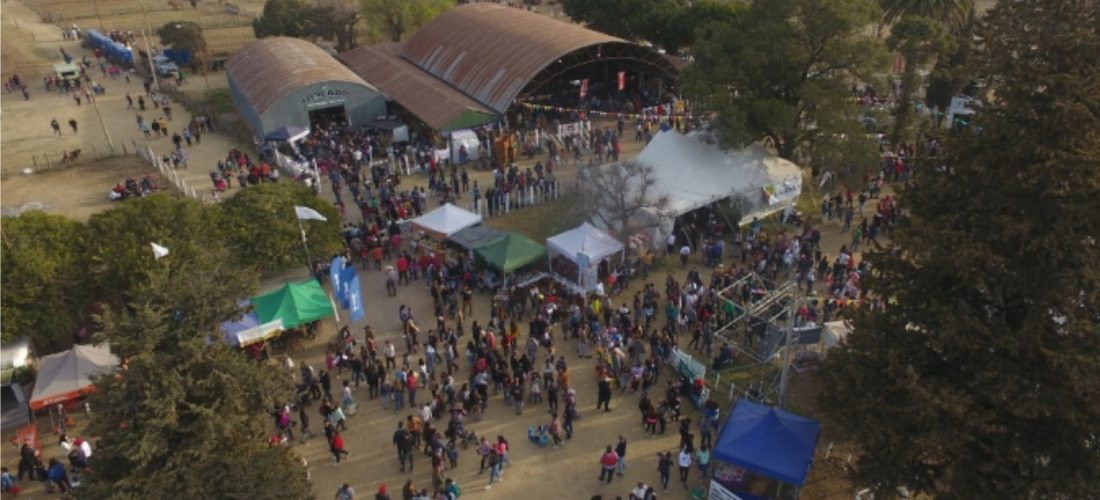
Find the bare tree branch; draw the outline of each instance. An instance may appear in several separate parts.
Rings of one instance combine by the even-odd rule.
[[[633,161],[627,161],[608,165],[583,168],[578,173],[579,190],[582,194],[580,202],[589,219],[600,223],[613,232],[626,237],[641,229],[654,227],[671,218],[669,196],[657,193],[656,181],[652,167]]]

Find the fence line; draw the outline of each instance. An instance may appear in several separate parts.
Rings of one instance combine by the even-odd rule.
[[[131,140],[132,144],[136,153],[144,160],[157,168],[163,178],[170,180],[179,191],[190,198],[203,202],[220,201],[217,197],[208,197],[203,194],[192,186],[178,174],[177,170],[168,163],[163,161],[152,149],[151,147],[139,145],[135,140]]]

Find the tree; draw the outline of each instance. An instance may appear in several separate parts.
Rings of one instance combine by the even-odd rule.
[[[175,50],[186,50],[191,52],[195,58],[204,61],[207,45],[202,29],[197,23],[188,21],[174,21],[161,26],[156,32],[163,46],[171,47]]]
[[[656,193],[656,181],[652,167],[635,161],[626,161],[603,166],[591,166],[578,171],[578,184],[582,190],[581,206],[589,218],[622,235],[628,236],[645,227],[654,227],[669,220],[669,213],[670,200],[668,196]]]
[[[41,352],[48,353],[63,349],[71,345],[73,337],[83,321],[89,301],[85,278],[86,264],[83,248],[84,225],[62,216],[32,210],[17,217],[3,217],[3,266],[0,275],[4,297],[0,304],[3,341],[10,341],[21,336],[29,336]]]
[[[189,198],[172,196],[167,194],[156,194],[144,198],[128,201],[109,210],[93,215],[87,223],[86,251],[89,264],[88,273],[95,296],[114,307],[128,302],[126,296],[148,280],[151,272],[162,264],[154,260],[150,244],[157,243],[168,248],[174,257],[173,263],[190,257],[205,247],[224,247],[224,234],[212,211],[207,210],[198,202]]]
[[[268,445],[266,437],[270,424],[265,410],[288,400],[290,392],[283,373],[272,365],[253,362],[221,341],[208,344],[207,337],[218,335],[218,323],[240,313],[236,301],[256,290],[256,272],[236,267],[228,253],[215,247],[187,255],[169,254],[150,271],[148,282],[136,288],[126,309],[101,315],[102,329],[96,339],[107,342],[125,363],[117,373],[95,378],[97,392],[89,399],[93,410],[88,432],[98,437],[95,468],[81,488],[82,498],[312,498],[304,467],[288,447]]]
[[[888,47],[904,57],[905,65],[897,101],[892,139],[893,144],[900,144],[910,139],[915,110],[912,99],[921,85],[920,71],[942,53],[950,52],[954,44],[954,40],[941,24],[929,18],[908,14],[892,27],[891,33],[886,42]]]
[[[300,183],[266,183],[246,189],[219,205],[221,225],[225,228],[229,245],[246,265],[274,271],[304,264],[306,260],[301,242],[301,236],[294,207],[298,205],[311,207],[326,217],[327,221],[302,221],[306,230],[311,259],[326,259],[343,248],[343,241],[340,234],[340,217],[334,208],[317,197],[307,188]]]
[[[1022,0],[998,3],[983,23],[970,59],[990,90],[972,123],[946,142],[945,172],[928,171],[900,198],[908,220],[892,236],[892,246],[869,257],[873,271],[865,283],[870,293],[886,305],[859,312],[845,344],[827,357],[821,408],[863,449],[855,479],[883,493],[900,486],[944,498],[1088,498],[1100,488],[1100,434],[1100,388],[1094,377],[1100,370],[1100,235],[1100,88],[1096,84],[1096,54],[1100,52],[1100,11],[1095,3],[1070,0]]]
[[[339,52],[350,50],[357,46],[356,27],[362,17],[356,1],[350,0],[316,0],[311,14],[313,19],[314,35],[322,39],[335,43],[335,49]]]
[[[696,41],[694,49],[695,61],[685,73],[687,93],[704,108],[716,111],[715,125],[723,147],[741,147],[760,140],[770,142],[781,157],[801,161],[817,150],[816,143],[861,130],[857,105],[851,98],[850,87],[854,81],[874,81],[873,74],[886,66],[887,55],[879,42],[862,31],[879,16],[878,10],[872,0],[756,0],[731,21],[710,25],[705,36]],[[867,157],[853,160],[866,163]]]
[[[306,38],[314,35],[313,16],[313,8],[304,0],[268,0],[264,6],[261,16],[253,20],[253,27],[254,33],[257,38],[272,36],[284,36],[300,38]]]
[[[949,27],[962,27],[971,16],[974,8],[974,0],[878,0],[884,12],[883,20],[889,23],[895,22],[907,15],[916,16],[932,19]]]
[[[454,5],[454,0],[361,0],[362,13],[374,38],[387,40],[396,42],[401,40],[407,35]]]
[[[969,56],[972,51],[973,23],[968,23],[955,38],[955,42],[951,50],[943,52],[937,59],[934,67],[929,76],[928,83],[925,93],[925,101],[928,106],[938,111],[936,118],[936,126],[938,127],[942,118],[950,106],[952,98],[966,91],[968,86],[974,81]]]
[[[699,31],[703,30],[703,37],[709,36],[707,30],[708,26],[715,24],[725,24],[730,23],[745,9],[746,4],[738,2],[730,2],[715,0],[698,0],[683,8],[677,10],[668,16],[663,30],[653,42],[659,45],[670,53],[676,53],[682,49],[693,47]]]
[[[695,25],[683,23],[686,21],[698,21],[705,12],[718,14],[721,9],[714,9],[715,3],[710,1],[704,2],[707,7],[692,11],[692,16],[686,15],[690,9],[686,0],[608,0],[595,2],[586,0],[562,0],[563,12],[575,21],[583,23],[593,30],[630,40],[645,41],[661,45],[669,51],[674,51],[683,45],[689,45],[693,38]]]

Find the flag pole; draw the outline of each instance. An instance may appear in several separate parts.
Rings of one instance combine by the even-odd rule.
[[[303,246],[305,253],[307,261],[307,267],[312,275],[314,271],[312,265],[310,252],[308,248],[306,234],[300,218],[296,216],[295,218],[299,227]]]

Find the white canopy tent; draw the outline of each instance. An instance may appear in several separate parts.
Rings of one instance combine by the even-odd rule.
[[[668,196],[667,216],[675,217],[712,203],[728,199],[741,201],[743,209],[741,224],[749,223],[753,217],[763,217],[793,205],[801,193],[802,173],[798,166],[773,154],[761,145],[752,145],[736,151],[723,151],[707,132],[697,131],[686,135],[672,130],[658,133],[634,160],[653,169],[654,186],[650,190],[653,197]],[[672,228],[671,221],[661,221],[659,217],[651,212],[650,220],[638,221],[643,225],[654,228],[653,241],[659,243]]]
[[[410,221],[416,226],[422,230],[444,238],[448,237],[461,230],[482,222],[482,217],[475,213],[459,208],[449,203]]]
[[[77,344],[70,350],[42,357],[30,405],[33,411],[55,404],[77,398],[93,389],[91,379],[93,375],[106,373],[118,366],[119,358],[112,353],[107,345],[97,346]]]
[[[557,253],[576,264],[578,268],[576,283],[583,289],[587,291],[595,289],[598,281],[597,266],[600,261],[617,253],[622,253],[625,249],[624,245],[605,232],[586,222],[573,229],[548,238],[546,244],[551,253]]]

